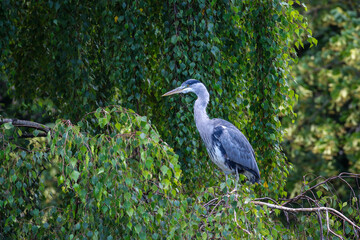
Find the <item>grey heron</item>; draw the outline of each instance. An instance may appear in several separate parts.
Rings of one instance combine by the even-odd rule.
[[[255,153],[250,143],[241,131],[229,122],[219,118],[210,119],[206,112],[206,108],[209,101],[209,94],[204,84],[197,80],[193,79],[189,79],[181,84],[181,86],[166,93],[161,96],[168,96],[173,94],[194,92],[197,96],[194,107],[194,115],[196,126],[205,145],[208,153],[211,159],[224,173],[226,177],[230,174],[236,174],[236,186],[239,179],[239,174],[244,174],[251,183],[260,182],[260,173],[255,158]]]

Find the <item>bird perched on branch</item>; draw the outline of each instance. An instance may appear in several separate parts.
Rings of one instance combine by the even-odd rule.
[[[245,175],[251,183],[260,182],[260,173],[255,158],[254,150],[249,142],[242,132],[229,122],[219,118],[210,119],[206,112],[206,108],[209,101],[209,94],[204,84],[197,80],[190,79],[181,84],[181,86],[166,93],[162,96],[167,96],[180,93],[185,93],[194,92],[197,96],[194,107],[194,114],[196,126],[205,145],[208,153],[212,161],[225,173],[226,179],[229,174],[236,174],[236,184],[239,179],[239,174]]]

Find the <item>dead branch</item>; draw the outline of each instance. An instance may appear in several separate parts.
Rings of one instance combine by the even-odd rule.
[[[360,226],[357,225],[340,212],[332,208],[328,207],[324,207],[306,208],[291,208],[280,205],[277,205],[265,202],[255,201],[251,201],[253,204],[263,206],[268,206],[268,207],[273,209],[277,209],[290,212],[308,212],[327,211],[332,213],[336,216],[344,220],[357,229],[360,230]]]
[[[326,218],[327,228],[328,232],[329,232],[338,237],[341,239],[344,239],[339,235],[335,233],[335,232],[331,230],[329,222],[330,220],[329,219],[329,215],[327,210],[326,213]]]
[[[360,178],[360,174],[357,174],[344,172],[342,173],[339,174],[339,175],[328,178],[321,182],[320,182],[306,190],[297,196],[291,199],[279,199],[285,201],[287,201],[281,205],[285,205],[289,203],[294,202],[298,200],[304,196],[305,194],[306,193],[318,187],[319,186],[324,184],[328,182],[339,178],[346,177],[351,177]]]
[[[354,220],[346,216],[340,211],[334,208],[325,206],[319,201],[315,195],[314,190],[322,185],[330,186],[333,180],[337,179],[340,181],[345,182],[345,185],[351,190],[350,197],[356,197],[355,189],[346,180],[346,178],[353,178],[357,180],[360,178],[360,174],[358,174],[343,172],[338,175],[319,181],[320,177],[318,177],[308,183],[306,182],[307,189],[303,188],[299,195],[291,199],[273,199],[269,197],[254,198],[250,203],[259,206],[266,206],[272,209],[277,209],[282,211],[285,215],[287,221],[289,224],[289,214],[295,215],[300,212],[316,213],[320,228],[320,236],[322,240],[324,237],[324,230],[327,231],[327,238],[331,238],[331,235],[339,237],[340,239],[344,239],[344,237],[337,233],[331,228],[329,214],[333,215],[335,218],[339,219],[339,222],[342,222],[344,235],[345,233],[345,223],[351,225],[355,236],[358,238],[360,229],[359,223]],[[203,205],[209,212],[203,217],[207,218],[221,210],[217,208],[222,203],[226,209],[230,207],[221,199],[226,196],[229,197],[234,194],[236,199],[240,198],[239,193],[235,190],[220,197],[215,197]],[[238,223],[236,212],[233,213],[234,221],[239,229],[250,235],[253,233]],[[304,207],[300,202],[305,201],[311,207]],[[359,212],[357,201],[354,205]],[[324,221],[327,230],[322,226]],[[327,188],[326,189],[331,192],[332,191]],[[247,205],[249,202],[245,202]]]
[[[237,220],[236,212],[234,209],[234,221],[235,221],[238,228],[243,231],[249,235],[251,235],[251,232],[246,229],[242,228],[239,224]]]

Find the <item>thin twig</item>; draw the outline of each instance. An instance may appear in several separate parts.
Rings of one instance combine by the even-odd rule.
[[[344,173],[340,173],[339,175],[328,178],[321,182],[311,187],[303,192],[297,196],[291,199],[284,199],[282,200],[287,201],[281,205],[285,205],[291,202],[294,202],[298,200],[302,197],[304,196],[304,194],[314,189],[319,186],[324,184],[332,180],[337,179],[343,176],[344,175],[346,175],[346,177],[353,177],[360,178],[360,174],[356,174],[343,172]]]
[[[335,233],[335,232],[331,230],[329,222],[329,215],[327,209],[326,211],[326,219],[328,232],[329,232],[338,237],[341,239],[344,239],[339,235]]]
[[[251,235],[251,232],[246,229],[242,228],[238,223],[236,215],[236,210],[234,210],[234,221],[235,221],[238,228],[245,232],[249,235]]]
[[[316,214],[317,214],[320,227],[320,239],[323,240],[324,239],[323,234],[323,232],[322,219],[320,211],[317,211]]]

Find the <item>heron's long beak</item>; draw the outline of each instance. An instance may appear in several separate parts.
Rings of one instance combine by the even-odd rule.
[[[181,86],[168,92],[162,95],[163,96],[167,96],[180,93],[185,89],[183,86]]]

